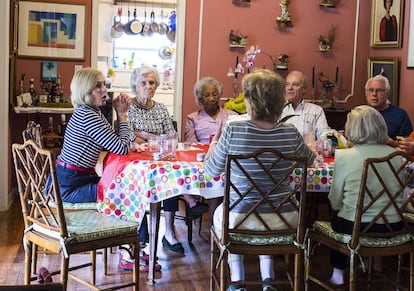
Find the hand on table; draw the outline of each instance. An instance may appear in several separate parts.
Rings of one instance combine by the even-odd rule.
[[[147,150],[148,145],[147,143],[143,143],[139,144],[140,143],[133,142],[130,149],[135,152],[142,152]]]

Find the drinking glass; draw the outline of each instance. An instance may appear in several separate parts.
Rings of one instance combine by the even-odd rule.
[[[176,151],[178,143],[178,135],[175,131],[174,133],[169,133],[167,136],[166,148],[166,152],[165,156],[167,160],[175,159],[176,157]]]
[[[147,151],[148,155],[153,156],[155,152],[156,153],[159,153],[159,137],[157,136],[150,136],[147,141],[148,145]]]

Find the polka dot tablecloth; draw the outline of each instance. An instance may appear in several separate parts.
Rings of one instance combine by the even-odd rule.
[[[332,183],[333,175],[334,168],[333,163],[319,163],[308,168],[307,173],[307,183],[306,181],[307,188],[307,192],[329,192]],[[302,170],[300,169],[295,169],[291,176],[292,182],[296,184],[299,184],[301,180],[301,176]]]
[[[144,153],[134,153],[127,156],[120,156],[108,153],[99,185],[98,196],[98,210],[108,215],[135,222],[140,223],[150,203],[159,202],[166,199],[183,194],[189,194],[200,195],[206,198],[221,197],[224,192],[224,175],[214,178],[205,175],[202,162],[196,162],[197,151],[177,154],[177,160],[171,161],[153,161]],[[332,182],[333,170],[333,163],[321,163],[308,169],[307,184],[307,192],[328,192]],[[300,183],[301,169],[296,169],[291,176],[291,182]]]
[[[183,194],[189,194],[200,195],[207,198],[219,197],[223,195],[224,189],[224,176],[212,178],[205,175],[202,162],[192,161],[176,160],[178,161],[156,161],[148,160],[148,157],[142,156],[145,160],[140,160],[133,158],[129,160],[116,158],[108,163],[124,164],[123,168],[116,167],[116,169],[111,168],[109,164],[104,168],[103,177],[106,171],[120,171],[116,174],[111,176],[111,181],[101,181],[100,186],[102,192],[99,200],[98,207],[100,211],[108,215],[139,223],[150,203],[159,202],[166,199]]]

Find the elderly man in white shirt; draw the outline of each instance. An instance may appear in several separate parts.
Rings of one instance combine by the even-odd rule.
[[[302,99],[305,94],[307,86],[307,78],[302,72],[296,71],[291,71],[286,78],[285,87],[287,100],[290,102],[283,110],[280,120],[282,120],[288,116],[293,115],[284,122],[286,122],[295,125],[298,130],[304,137],[308,134],[311,133],[315,134],[315,139],[321,139],[322,137],[326,137],[326,133],[332,129],[329,126],[323,109],[321,106],[311,103],[306,102]]]

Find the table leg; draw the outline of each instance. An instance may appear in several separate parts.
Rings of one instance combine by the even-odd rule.
[[[149,229],[150,241],[149,267],[149,269],[147,285],[154,285],[155,283],[154,277],[155,271],[155,261],[157,250],[158,239],[159,225],[160,218],[161,202],[155,203],[150,203],[150,225]]]

